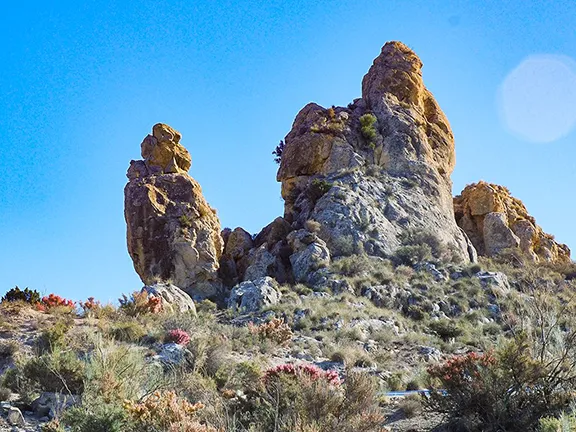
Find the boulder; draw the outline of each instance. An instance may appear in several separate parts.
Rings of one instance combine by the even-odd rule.
[[[40,396],[31,403],[31,407],[36,416],[40,418],[47,417],[52,419],[55,418],[66,409],[76,404],[81,400],[77,395],[70,395],[48,392],[43,392]]]
[[[143,160],[131,162],[127,174],[129,181],[125,188],[125,217],[127,225],[127,245],[136,271],[146,286],[159,281],[170,281],[195,298],[201,299],[216,296],[220,291],[220,282],[217,274],[223,245],[219,220],[214,209],[210,207],[204,198],[199,184],[186,173],[191,164],[188,152],[179,142],[180,134],[166,125],[158,124],[153,127],[153,134],[146,137],[141,147]]]
[[[25,422],[24,418],[21,412],[18,408],[14,407],[10,407],[8,410],[7,417],[6,419],[9,425],[14,426],[24,426]]]
[[[264,277],[251,281],[246,281],[239,284],[232,289],[228,302],[228,307],[236,311],[244,313],[259,312],[263,307],[276,304],[280,301],[281,295],[277,288],[277,284],[275,280],[269,277]]]
[[[545,233],[528,212],[522,201],[512,196],[509,190],[505,187],[481,181],[465,187],[461,194],[454,198],[454,210],[457,223],[466,233],[480,255],[493,256],[505,249],[516,249],[522,252],[526,258],[534,262],[560,262],[564,263],[570,261],[570,249],[564,244],[557,243],[551,235]]]
[[[454,221],[450,175],[455,165],[454,139],[448,122],[432,95],[424,86],[421,73],[422,62],[408,47],[398,42],[388,42],[362,81],[362,97],[346,107],[325,108],[313,103],[306,105],[297,115],[291,130],[286,137],[277,176],[285,202],[284,219],[295,229],[303,229],[311,219],[319,225],[318,237],[325,242],[331,257],[363,253],[379,256],[390,256],[400,246],[407,231],[420,231],[432,234],[443,247],[434,253],[466,262],[474,259],[466,237]]]
[[[189,295],[179,288],[174,285],[165,283],[157,283],[153,285],[143,287],[141,292],[145,292],[149,295],[162,298],[162,305],[164,310],[175,312],[181,312],[190,313],[196,316],[196,309],[194,301]]]
[[[295,281],[304,283],[309,282],[309,279],[314,271],[327,267],[330,263],[330,252],[324,241],[319,238],[316,234],[302,229],[303,230],[292,231],[287,237],[287,241],[289,245],[294,252],[289,257]]]
[[[193,365],[194,359],[193,354],[187,349],[183,346],[176,343],[167,343],[162,346],[157,355],[153,357],[154,360],[159,362],[163,367],[168,368],[177,365]]]
[[[225,285],[229,286],[233,286],[242,281],[245,273],[249,265],[249,251],[254,247],[254,242],[250,233],[239,227],[232,230],[226,229],[221,233],[224,240],[224,251],[220,260],[220,266],[219,273]]]

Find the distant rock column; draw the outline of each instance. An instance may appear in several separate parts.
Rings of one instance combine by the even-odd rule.
[[[217,274],[223,246],[220,231],[220,223],[215,210],[210,207],[203,196],[200,186],[188,173],[191,163],[190,153],[180,143],[181,135],[169,126],[161,123],[154,125],[152,134],[147,136],[141,144],[141,153],[144,160],[131,161],[127,174],[129,181],[125,188],[125,217],[127,225],[127,239],[128,251],[133,261],[135,269],[145,285],[151,285],[157,282],[172,283],[196,299],[211,298],[219,296],[221,284]]]

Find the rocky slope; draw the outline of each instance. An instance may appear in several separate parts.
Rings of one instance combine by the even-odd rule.
[[[217,274],[223,243],[220,234],[220,223],[215,211],[208,204],[204,198],[199,184],[187,173],[191,165],[191,158],[188,152],[180,143],[180,134],[166,124],[155,124],[152,135],[147,136],[141,144],[141,152],[144,160],[131,161],[127,174],[129,181],[125,188],[125,213],[128,249],[136,271],[146,285],[150,285],[159,280],[169,281],[196,298],[212,297],[219,293],[220,283]]]
[[[530,259],[535,262],[570,262],[570,249],[564,244],[557,243],[551,235],[544,233],[541,227],[537,225],[535,219],[530,215],[522,202],[512,196],[507,188],[481,181],[475,184],[469,185],[454,199],[454,206],[455,216],[458,224],[466,233],[480,255],[493,256],[505,249],[518,248]]]

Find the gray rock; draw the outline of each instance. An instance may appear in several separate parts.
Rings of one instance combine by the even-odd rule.
[[[419,271],[423,271],[429,274],[433,277],[436,282],[443,282],[448,280],[448,276],[441,271],[437,269],[433,263],[426,262],[422,263],[416,265],[415,270]]]
[[[193,299],[185,292],[176,286],[171,284],[163,283],[156,283],[156,284],[143,287],[142,291],[154,296],[162,298],[163,302],[163,308],[175,312],[177,311],[182,312],[187,312],[196,315],[196,308]]]
[[[330,263],[330,252],[327,247],[325,242],[316,235],[305,230],[298,230],[290,233],[287,237],[288,244],[294,252],[290,257],[290,261],[295,281],[304,283],[308,281],[311,274],[316,270],[327,267]]]
[[[483,288],[487,289],[491,289],[495,295],[500,294],[507,294],[510,290],[510,285],[507,277],[504,273],[500,272],[494,272],[482,271],[474,275],[474,277],[478,278]]]
[[[152,358],[157,361],[166,367],[177,365],[181,365],[186,363],[193,364],[193,354],[187,349],[181,345],[174,343],[168,343],[163,345],[157,355]]]
[[[232,290],[228,302],[228,307],[234,310],[245,313],[258,312],[265,306],[277,304],[280,300],[282,294],[278,291],[276,281],[269,277],[264,277],[251,281],[246,281],[236,285]]]
[[[432,361],[436,362],[440,360],[442,356],[442,355],[441,351],[436,348],[432,347],[424,346],[422,346],[418,348],[418,353],[424,360],[428,362]]]
[[[8,410],[7,417],[7,422],[12,426],[24,426],[25,423],[24,418],[21,412],[18,408],[14,407],[10,407]]]
[[[489,257],[497,254],[503,250],[509,248],[517,248],[520,244],[520,240],[509,227],[507,223],[507,217],[505,213],[493,212],[485,215],[483,229],[484,244],[486,253]]]
[[[36,399],[31,403],[31,407],[34,413],[37,417],[48,417],[51,419],[58,417],[64,410],[78,403],[79,401],[79,397],[75,395],[70,395],[48,392],[44,392]]]
[[[272,272],[271,268],[276,263],[276,257],[266,249],[267,244],[264,244],[258,248],[251,251],[248,259],[249,265],[245,272],[244,277],[244,281],[251,281],[269,276]]]

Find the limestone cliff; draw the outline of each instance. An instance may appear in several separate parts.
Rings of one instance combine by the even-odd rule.
[[[544,233],[519,199],[512,197],[508,189],[501,186],[480,181],[465,188],[460,195],[454,198],[454,205],[455,215],[458,225],[466,232],[479,254],[487,256],[492,256],[507,248],[519,248],[534,262],[546,261],[551,262],[570,262],[570,250],[566,245],[555,242],[553,236]]]
[[[145,138],[141,145],[142,160],[131,161],[127,176],[129,181],[125,188],[125,217],[127,225],[127,245],[136,271],[146,286],[158,281],[171,282],[195,298],[213,297],[219,294],[220,283],[217,274],[223,243],[220,234],[220,223],[215,211],[208,204],[204,198],[199,184],[187,174],[192,163],[188,152],[180,143],[180,134],[166,124],[156,124],[153,128],[153,133]]]
[[[424,86],[421,73],[422,63],[413,51],[400,42],[388,42],[362,81],[362,97],[346,107],[325,108],[313,103],[308,104],[298,113],[291,130],[286,137],[277,178],[282,184],[282,195],[285,201],[285,219],[295,229],[304,228],[308,220],[318,222],[318,236],[328,247],[333,257],[361,252],[382,256],[392,254],[401,245],[403,236],[407,231],[422,231],[434,235],[451,257],[461,261],[474,260],[474,250],[454,220],[450,176],[455,164],[454,140],[448,121],[432,95]]]

